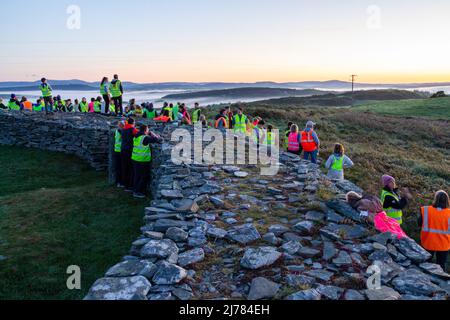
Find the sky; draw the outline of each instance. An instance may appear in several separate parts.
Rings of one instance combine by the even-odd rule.
[[[450,43],[449,39],[450,21],[450,0],[340,0],[127,0],[45,0],[0,1],[1,20],[0,49],[0,81],[34,81],[44,76],[50,79],[78,79],[93,81],[118,73],[123,80],[139,82],[167,82],[175,81],[208,82],[218,81],[231,82],[331,80],[349,80],[351,74],[357,74],[360,82],[374,83],[425,82],[450,81]]]

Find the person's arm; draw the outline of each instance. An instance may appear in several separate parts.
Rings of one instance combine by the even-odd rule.
[[[147,146],[154,143],[162,143],[163,139],[158,135],[157,135],[152,132],[150,132],[149,135],[144,138],[143,144],[146,146]]]
[[[123,95],[124,89],[123,91],[122,81],[120,84],[120,90]]]
[[[326,169],[330,169],[332,165],[333,160],[333,156],[330,156],[327,161],[325,165]]]
[[[393,197],[388,195],[388,196],[385,197],[385,200],[383,204],[383,208],[391,208],[399,210],[403,210],[407,206],[408,202],[406,198],[401,198],[400,201],[398,201]]]
[[[318,148],[320,148],[320,141],[316,133],[317,132],[313,132],[312,136]]]
[[[344,156],[344,162],[343,164],[345,168],[350,168],[354,166],[354,165],[353,161],[349,158],[350,157]]]
[[[422,214],[420,214],[418,220],[418,225],[421,229],[423,226],[423,219]]]

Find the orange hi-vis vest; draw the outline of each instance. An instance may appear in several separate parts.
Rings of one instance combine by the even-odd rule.
[[[426,249],[430,251],[450,251],[450,209],[438,209],[431,206],[421,208],[422,215],[423,221],[423,225],[421,235],[421,240],[422,246]]]
[[[171,118],[166,116],[162,116],[152,119],[156,122],[159,121],[167,123],[168,122],[172,119]]]
[[[30,101],[27,101],[23,102],[24,109],[30,111],[32,111],[33,107],[32,102]]]
[[[221,121],[223,121],[224,125],[224,126],[227,130],[229,128],[227,119],[224,117],[220,117],[215,123],[215,128],[218,129],[219,127],[220,120]]]
[[[316,142],[314,141],[313,134],[314,131],[312,130],[308,132],[304,131],[301,132],[301,143],[302,147],[305,152],[312,152],[316,150],[317,148]]]
[[[298,137],[299,133],[297,132],[292,132],[289,134],[288,143],[288,151],[297,152],[300,150],[300,142],[298,141]]]

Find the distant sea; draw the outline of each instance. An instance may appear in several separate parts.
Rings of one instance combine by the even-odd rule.
[[[183,90],[158,90],[156,91],[126,91],[124,95],[124,104],[126,105],[131,98],[136,99],[137,103],[148,102],[152,102],[156,108],[161,108],[165,100],[162,100],[163,97],[172,94],[187,92]],[[234,98],[228,97],[226,98],[219,97],[215,98],[207,98],[191,99],[180,101],[166,101],[172,103],[181,102],[186,103],[189,107],[193,107],[194,103],[197,102],[203,106],[209,105],[242,102],[251,102],[261,100],[267,100],[271,97],[258,98],[256,97],[244,99],[238,97]],[[54,96],[59,95],[64,99],[80,99],[85,97],[90,101],[90,98],[99,96],[99,91],[80,91],[58,90],[53,91]],[[450,87],[427,87],[423,88],[417,88],[405,89],[409,90],[423,91],[433,93],[439,91],[443,91],[448,94],[450,94]],[[15,94],[20,98],[24,96],[33,101],[39,97],[40,92],[38,90],[34,91],[20,91]],[[9,99],[11,92],[0,91],[0,97],[4,99]],[[343,92],[348,90],[339,89],[327,88],[327,90]],[[357,87],[356,85],[355,90],[367,90],[372,88]],[[387,87],[385,88],[376,88],[379,89],[390,89]],[[317,90],[321,90],[321,88],[316,88]]]

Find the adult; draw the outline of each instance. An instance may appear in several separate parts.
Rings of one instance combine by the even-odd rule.
[[[160,116],[153,119],[156,122],[160,122],[167,123],[171,121],[170,115],[170,111],[166,109],[165,109]]]
[[[333,154],[329,157],[325,165],[328,170],[328,177],[330,180],[343,181],[344,179],[344,168],[349,168],[353,167],[354,163],[352,161],[349,157],[345,155],[345,150],[343,145],[339,143],[335,145]]]
[[[287,149],[288,153],[291,153],[296,155],[300,155],[301,153],[301,134],[299,133],[299,129],[297,125],[293,124],[292,123],[290,130],[290,132],[288,138],[288,145]]]
[[[194,106],[194,109],[192,113],[192,123],[195,124],[200,121],[201,111],[201,109],[198,102],[196,102]]]
[[[52,87],[48,83],[46,78],[42,78],[41,81],[41,83],[39,87],[41,91],[41,94],[44,100],[45,105],[45,109],[46,113],[52,112],[53,110],[53,104],[52,91]]]
[[[413,199],[408,189],[403,189],[401,193],[405,196],[401,196],[399,188],[397,187],[395,179],[391,176],[387,175],[383,175],[382,179],[382,183],[383,187],[381,194],[381,200],[383,209],[387,214],[390,217],[396,220],[401,226],[403,223],[403,209],[405,209],[408,204],[408,199]]]
[[[109,114],[110,108],[110,100],[109,85],[109,81],[108,77],[104,77],[101,82],[100,85],[100,93],[102,96],[104,101],[105,107],[103,111],[105,114]]]
[[[153,143],[161,143],[162,139],[158,136],[150,132],[146,125],[141,125],[138,132],[133,140],[133,151],[132,155],[133,169],[133,196],[136,198],[145,198],[148,185],[149,185],[152,156],[151,145]]]
[[[138,131],[135,127],[135,122],[133,118],[129,118],[121,132],[122,133],[121,156],[121,161],[122,181],[125,187],[125,192],[133,192],[133,167],[132,162],[133,144],[134,146],[133,139],[137,135]]]
[[[123,174],[122,169],[121,150],[122,152],[122,131],[127,123],[124,121],[120,121],[118,125],[118,129],[115,131],[114,138],[115,143],[114,144],[114,155],[113,159],[115,166],[116,184],[118,188],[124,188],[125,186],[123,181],[124,181],[122,174]]]
[[[309,160],[313,163],[317,163],[317,158],[319,151],[320,145],[320,141],[314,129],[315,123],[311,121],[308,121],[305,130],[301,132],[301,144],[304,154],[304,160]]]
[[[441,190],[436,193],[432,206],[421,208],[421,215],[419,219],[419,225],[422,229],[421,236],[421,245],[432,254],[432,259],[436,256],[437,263],[442,267],[445,272],[446,268],[446,265],[450,248],[450,213],[449,196],[445,191]]]
[[[221,109],[219,114],[217,115],[216,116],[215,126],[214,127],[224,132],[225,130],[229,128],[229,124],[227,115],[226,114],[226,109]]]
[[[124,92],[123,88],[122,83],[119,79],[118,75],[116,74],[110,84],[109,90],[115,105],[116,115],[120,116],[123,115],[123,92]]]
[[[11,94],[11,97],[7,105],[8,109],[14,111],[19,111],[21,110],[20,103],[17,98],[15,94]]]
[[[243,113],[243,109],[244,108],[240,107],[237,109],[237,113],[232,119],[232,128],[234,129],[234,133],[236,134],[240,134],[245,135],[247,131],[247,126],[249,122],[248,117]]]

